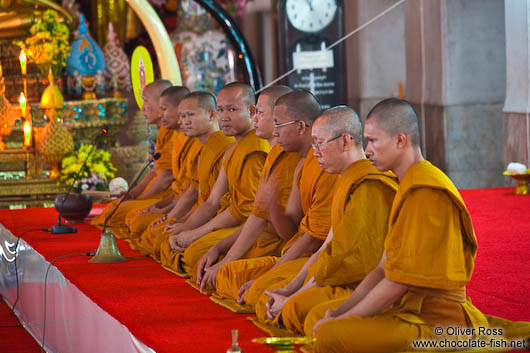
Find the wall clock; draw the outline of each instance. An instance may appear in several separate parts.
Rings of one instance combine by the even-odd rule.
[[[342,0],[278,0],[278,14],[280,53],[280,69],[282,73],[290,70],[294,67],[299,68],[286,78],[283,83],[293,88],[307,89],[315,94],[324,108],[346,103],[345,81],[344,42],[329,51],[324,49],[343,36],[343,19],[344,5]]]

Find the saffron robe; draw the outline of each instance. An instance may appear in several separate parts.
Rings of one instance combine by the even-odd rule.
[[[298,294],[286,302],[281,313],[273,321],[268,318],[266,304],[270,298],[266,293],[260,297],[256,306],[257,320],[278,327],[280,318],[287,329],[302,334],[305,317],[312,308],[323,301],[349,296],[358,283],[378,264],[383,253],[383,244],[388,228],[388,219],[397,187],[397,178],[391,173],[380,173],[366,158],[351,164],[341,176],[336,186],[331,207],[331,227],[333,234],[330,242],[309,268],[306,281],[314,277],[318,286]]]
[[[334,193],[331,211],[332,237],[330,242],[319,254],[316,261],[309,268],[306,280],[313,278],[318,286],[297,294],[286,302],[281,313],[272,321],[268,319],[266,305],[270,297],[264,294],[260,298],[256,307],[256,313],[259,320],[277,326],[280,319],[288,330],[298,333],[303,333],[304,320],[309,311],[320,302],[349,296],[353,290],[378,264],[383,253],[384,240],[388,230],[388,221],[393,200],[398,186],[397,179],[394,174],[379,172],[366,158],[351,164],[340,177]]]
[[[197,201],[193,207],[195,209],[206,201],[216,181],[222,166],[223,157],[229,146],[235,142],[235,138],[225,136],[222,131],[216,131],[209,136],[200,152],[196,174],[192,174],[191,183],[198,191],[198,197]],[[169,238],[170,233],[163,231],[171,220],[170,218],[153,229],[150,224],[141,235],[137,245],[140,252],[145,255],[148,255],[158,261],[160,257],[160,247],[161,243]]]
[[[285,245],[282,250],[283,255],[295,241],[305,233],[320,240],[325,240],[331,225],[331,204],[334,188],[339,176],[326,173],[320,167],[312,149],[309,149],[303,165],[296,178],[297,185],[299,189],[301,205],[304,216],[300,222],[298,231]],[[216,280],[216,295],[220,298],[226,298],[225,304],[229,306],[236,300],[239,289],[245,283],[251,280],[256,280],[245,295],[245,302],[252,307],[256,304],[260,295],[274,283],[294,277],[309,257],[305,256],[278,266],[282,270],[271,271],[271,275],[267,273],[281,258],[273,256],[266,256],[261,258],[239,260],[228,263],[219,270]]]
[[[272,148],[267,157],[260,179],[257,195],[260,195],[259,190],[264,184],[273,180],[275,183],[275,192],[278,204],[283,209],[285,209],[291,190],[295,169],[301,158],[300,154],[293,152],[286,152],[280,145],[276,144]],[[269,211],[269,206],[264,194],[262,198],[256,197],[251,214],[253,214],[268,221],[265,229],[258,237],[253,245],[241,258],[254,258],[264,256],[279,256],[285,241],[279,236],[270,222]],[[212,240],[205,237],[190,245],[190,249],[200,243],[204,243],[211,244]],[[189,283],[193,284],[196,283],[196,277],[197,273],[196,268],[198,261],[196,261],[191,274],[192,278]],[[198,251],[206,253],[213,244],[207,248],[206,251]]]
[[[172,165],[173,181],[171,185],[174,199],[178,199],[189,187],[192,183],[193,176],[197,173],[197,169],[199,154],[203,146],[200,140],[194,138],[190,138],[179,131],[175,133],[178,136],[173,146],[172,157]],[[135,210],[129,212],[126,217],[126,225],[129,231],[128,239],[133,249],[138,250],[138,239],[148,226],[153,222],[159,219],[162,215],[158,213],[148,213],[144,214],[138,213],[142,210]]]
[[[256,192],[267,155],[271,148],[267,140],[256,137],[255,130],[251,130],[236,143],[223,162],[223,166],[227,176],[229,204],[228,209],[231,215],[237,220],[239,225],[244,222],[252,210]],[[210,244],[199,243],[202,245],[195,251],[190,250],[191,245],[184,251],[176,252],[171,249],[168,242],[163,242],[160,247],[160,260],[164,268],[183,276],[188,277],[191,273],[195,264],[205,253],[204,249],[213,246],[216,242],[230,235],[238,227],[221,228],[205,236],[214,243]],[[201,241],[202,237],[194,242]]]
[[[156,194],[152,195],[147,198],[142,198],[142,195],[150,188],[152,183],[156,180],[156,175],[146,187],[142,193],[134,200],[123,202],[108,222],[107,227],[111,229],[115,234],[117,238],[127,237],[128,231],[125,225],[125,219],[129,211],[141,209],[148,207],[163,199],[171,194],[171,187]],[[175,130],[170,130],[161,125],[156,140],[156,152],[161,154],[160,158],[155,161],[157,172],[157,176],[164,170],[171,170],[172,150],[176,135],[174,134]],[[91,224],[97,227],[102,228],[105,220],[119,202],[119,198],[109,203],[101,214],[92,219]]]
[[[314,347],[314,352],[394,352],[412,350],[412,341],[422,339],[467,340],[470,336],[436,335],[433,328],[450,326],[473,327],[477,333],[479,327],[487,327],[492,319],[487,317],[472,305],[465,292],[465,285],[471,279],[477,248],[477,243],[469,213],[457,189],[447,176],[426,160],[413,165],[403,176],[394,200],[389,221],[389,231],[385,240],[385,278],[409,285],[409,290],[397,305],[380,314],[365,318],[354,316],[323,323],[317,330],[317,341]],[[306,333],[312,333],[312,326],[323,315],[321,306],[317,306],[308,315],[305,323]],[[512,338],[525,330],[524,325],[514,323],[520,331],[507,331]],[[530,324],[526,324],[526,338],[530,333]]]

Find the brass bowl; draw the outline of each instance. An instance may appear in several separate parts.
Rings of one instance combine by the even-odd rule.
[[[272,348],[273,352],[285,352],[283,353],[292,352],[297,352],[300,347],[311,344],[315,342],[315,338],[303,337],[262,337],[253,339],[252,342],[257,343],[264,344]]]
[[[507,171],[506,171],[502,174],[512,177],[515,181],[516,179],[517,185],[515,190],[515,194],[520,195],[526,195],[530,194],[530,170],[527,170],[527,172],[522,174],[514,174]]]

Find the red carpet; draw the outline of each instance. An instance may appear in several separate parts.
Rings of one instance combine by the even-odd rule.
[[[159,264],[150,259],[134,260],[119,264],[87,264],[88,257],[75,257],[60,260],[55,264],[69,280],[101,307],[126,326],[138,339],[158,352],[211,352],[222,351],[230,346],[230,329],[238,328],[240,333],[240,344],[245,352],[265,352],[263,347],[250,342],[251,338],[265,336],[241,315],[234,314],[218,306],[185,284],[184,280],[162,269]],[[528,259],[530,249],[530,196],[512,196],[513,188],[464,190],[462,194],[470,210],[479,242],[479,253],[472,282],[468,285],[468,293],[477,307],[486,313],[514,320],[530,320],[530,263]],[[23,238],[49,261],[61,255],[91,251],[97,248],[100,232],[88,225],[78,225],[79,234],[55,235],[43,232],[28,233]],[[57,212],[53,209],[27,209],[11,211],[0,209],[0,222],[16,235],[27,229],[54,225]],[[125,256],[137,256],[125,242],[118,243]]]
[[[167,352],[214,352],[228,348],[231,344],[231,329],[239,329],[240,344],[246,352],[258,352],[263,347],[249,342],[253,338],[265,335],[242,315],[237,315],[218,306],[186,284],[185,280],[165,270],[156,262],[148,258],[117,264],[88,264],[88,256],[65,258],[54,264],[69,280],[103,309],[127,327],[138,339],[158,353]],[[54,235],[44,232],[27,233],[24,238],[32,247],[50,261],[59,256],[95,250],[99,243],[100,231],[89,225],[76,225],[79,234]],[[56,210],[51,209],[0,210],[0,222],[14,234],[20,234],[23,230],[53,225],[56,220]],[[118,245],[125,256],[139,256],[139,253],[133,252],[125,242],[119,241]]]
[[[11,313],[11,310],[3,300],[0,300],[0,344],[2,352],[31,353],[40,352],[40,347],[30,334],[21,326],[16,326],[20,324],[17,317]],[[14,326],[16,327],[3,327],[5,326]]]
[[[497,188],[492,189],[461,190],[462,195],[471,214],[473,223],[478,240],[478,253],[472,279],[467,288],[467,293],[476,307],[486,313],[514,320],[530,321],[530,195],[513,195],[513,188]]]

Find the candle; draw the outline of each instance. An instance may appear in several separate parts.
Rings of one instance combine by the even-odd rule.
[[[19,57],[21,69],[22,75],[26,75],[26,66],[27,58],[25,53],[22,49]]]
[[[29,121],[26,120],[23,125],[24,137],[24,146],[30,146],[31,144],[31,126],[29,122]]]
[[[19,97],[19,102],[22,115],[23,119],[24,118],[26,117],[26,99],[23,92],[22,91]]]

